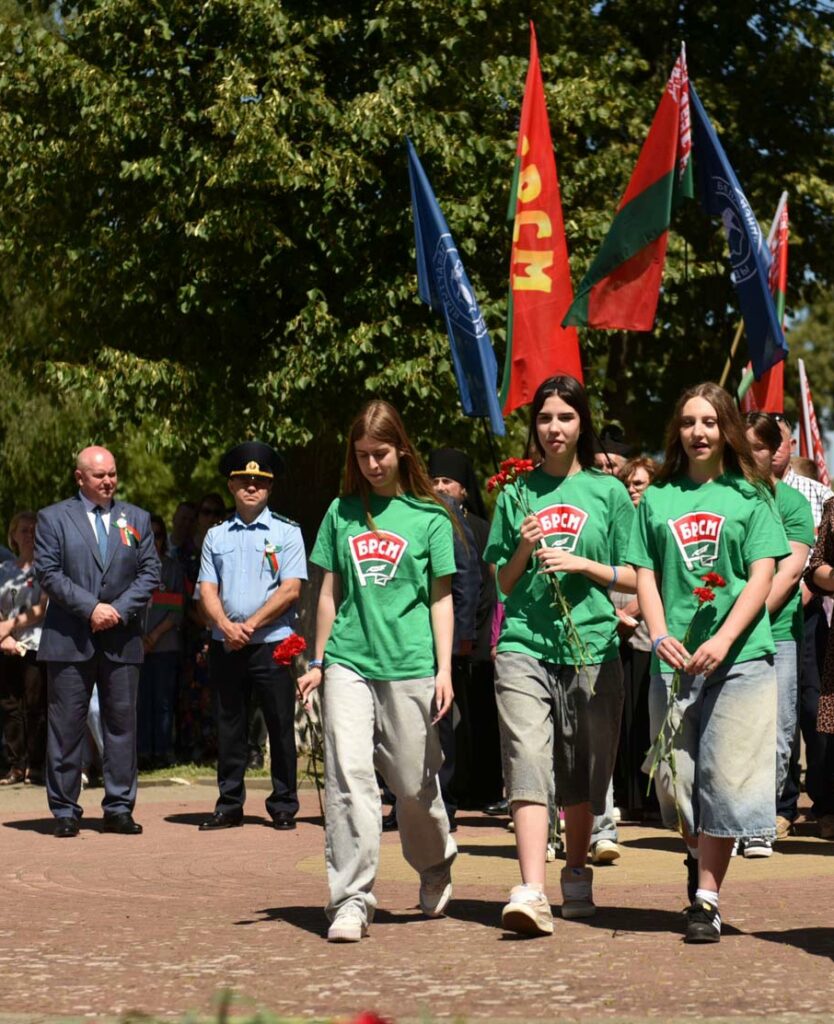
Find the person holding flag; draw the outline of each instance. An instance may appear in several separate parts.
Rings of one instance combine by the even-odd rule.
[[[497,646],[496,687],[507,797],[513,816],[522,883],[513,888],[501,916],[506,930],[533,935],[552,934],[554,924],[545,888],[545,862],[549,834],[548,807],[553,801],[554,765],[559,804],[565,809],[567,863],[561,874],[562,918],[586,918],[596,913],[592,895],[593,869],[586,867],[594,815],[604,812],[618,744],[624,690],[615,610],[609,596],[612,591],[635,592],[635,573],[624,561],[634,509],[624,486],[614,477],[595,470],[591,416],[586,392],[574,377],[556,376],[541,382],[533,398],[526,451],[536,451],[542,462],[502,486],[484,558],[496,565],[498,587],[507,613]]]
[[[773,665],[774,646],[765,604],[772,585],[775,562],[791,553],[773,503],[770,486],[753,459],[739,413],[729,395],[715,383],[704,383],[683,391],[667,428],[665,460],[656,480],[644,493],[628,548],[628,561],[636,567],[638,601],[652,640],[653,661],[649,703],[652,737],[663,734],[670,746],[654,779],[665,824],[681,829],[687,849],[689,905],[685,942],[708,943],[720,941],[719,892],[736,838],[774,835],[776,712],[777,681]]]

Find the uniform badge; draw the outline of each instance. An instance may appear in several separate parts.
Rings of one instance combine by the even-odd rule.
[[[720,548],[720,538],[725,517],[714,513],[696,511],[667,522],[688,570],[712,566],[718,560]]]
[[[370,581],[379,586],[384,586],[394,579],[403,555],[408,545],[407,540],[395,534],[381,531],[375,532],[370,531],[349,538],[350,551],[359,580],[363,588]]]
[[[546,543],[551,547],[562,549],[570,553],[575,551],[581,533],[589,517],[587,512],[575,506],[567,504],[555,504],[542,509],[535,513],[545,537]]]

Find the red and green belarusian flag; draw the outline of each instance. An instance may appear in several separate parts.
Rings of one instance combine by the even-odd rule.
[[[583,381],[577,332],[574,327],[564,328],[561,322],[573,298],[556,164],[548,120],[534,28],[531,22],[530,59],[522,108],[515,169],[507,218],[513,222],[506,357],[500,401],[505,415],[531,401],[539,384],[549,376],[564,373]]]
[[[782,193],[768,240],[771,257],[771,265],[769,271],[769,285],[780,324],[784,327],[786,298],[789,226],[787,192]],[[737,394],[742,412],[763,411],[774,413],[784,411],[784,360],[780,360],[766,371],[759,381],[755,381],[752,366],[748,363]]]
[[[673,69],[630,181],[611,226],[596,257],[578,288],[576,297],[563,323],[590,327],[642,331],[652,331],[658,301],[672,213],[682,197],[693,197],[688,79],[684,47]]]

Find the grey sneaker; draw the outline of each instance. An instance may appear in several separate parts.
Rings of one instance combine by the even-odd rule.
[[[368,926],[360,909],[354,904],[349,904],[339,911],[328,929],[327,941],[337,943],[358,942],[368,934]]]
[[[563,900],[561,912],[564,919],[575,919],[593,916],[596,912],[592,894],[593,870],[586,867],[579,872],[566,866],[561,872],[560,880]]]
[[[419,893],[419,902],[420,910],[428,917],[437,918],[443,915],[452,895],[451,870],[447,869],[439,878],[433,879],[429,872],[422,875]]]
[[[546,895],[538,889],[525,885],[518,885],[511,890],[509,901],[502,910],[502,925],[506,930],[527,935],[549,935],[553,933],[554,927],[552,912]]]
[[[771,856],[773,851],[771,840],[763,837],[749,837],[744,839],[743,856],[746,858],[766,858]]]

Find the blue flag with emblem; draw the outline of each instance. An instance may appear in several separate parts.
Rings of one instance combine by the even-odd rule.
[[[757,380],[772,366],[786,358],[788,350],[769,286],[768,275],[771,259],[768,244],[717,136],[690,80],[690,97],[695,171],[702,205],[707,213],[721,216],[727,239],[732,270],[731,279],[736,290],[743,318],[751,363]]]
[[[453,365],[464,413],[472,417],[488,417],[493,434],[504,436],[505,428],[497,392],[497,364],[488,333],[476,299],[456,246],[419,159],[410,140],[406,139],[411,196],[414,222],[419,295],[421,299],[443,315],[450,343]]]

